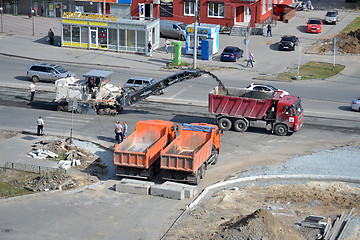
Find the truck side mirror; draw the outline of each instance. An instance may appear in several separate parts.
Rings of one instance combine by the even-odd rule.
[[[179,130],[178,125],[176,125],[176,132],[180,131]]]

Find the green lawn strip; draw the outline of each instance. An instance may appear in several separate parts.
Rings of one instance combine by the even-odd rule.
[[[345,66],[339,64],[335,64],[335,68],[333,70],[333,65],[332,63],[312,62],[308,62],[300,67],[299,74],[301,77],[301,79],[321,79],[330,77],[335,75],[341,72],[345,67]],[[294,78],[297,74],[297,69],[293,69],[293,71],[289,72],[279,73],[276,78],[276,79],[283,80],[293,80]]]
[[[340,34],[347,33],[351,32],[349,31],[354,31],[360,28],[360,17],[355,18],[349,25],[347,25],[340,33]]]
[[[5,169],[0,169],[0,199],[2,198],[6,198],[24,195],[33,193],[33,192],[24,188],[25,184],[31,180],[39,176],[38,174],[21,171]]]

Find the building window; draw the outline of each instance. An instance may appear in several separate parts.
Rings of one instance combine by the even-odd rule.
[[[64,24],[63,27],[63,41],[70,42],[71,42],[71,36],[70,25]]]
[[[279,0],[274,0],[274,4],[275,4],[279,3],[277,1]]]
[[[215,17],[224,18],[224,3],[213,2],[209,2],[208,5],[208,17]]]
[[[268,0],[268,8],[269,10],[272,9],[272,0]]]
[[[266,0],[263,0],[262,5],[262,14],[265,14],[266,12]]]
[[[184,16],[194,16],[195,14],[195,2],[187,1],[185,1],[184,4]]]

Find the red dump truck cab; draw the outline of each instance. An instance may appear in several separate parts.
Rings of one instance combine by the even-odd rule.
[[[203,123],[193,123],[191,124],[183,124],[179,136],[161,152],[160,168],[162,171],[163,179],[187,182],[194,184],[198,184],[201,178],[203,178],[208,165],[216,163],[218,155],[220,151],[220,138],[222,134],[218,127],[215,125]]]
[[[216,118],[219,128],[223,130],[230,130],[232,127],[235,131],[244,132],[256,121],[265,121],[266,125],[266,129],[278,135],[285,135],[290,132],[296,131],[300,129],[303,123],[303,110],[301,106],[301,101],[299,97],[289,95],[285,95],[283,91],[266,92],[249,90],[242,88],[228,88],[217,86],[214,90],[209,93],[209,112],[216,115]]]
[[[301,101],[299,97],[297,97],[289,95],[285,95],[277,102],[275,127],[274,128],[274,132],[279,135],[286,135],[286,129],[285,127],[280,124],[282,124],[286,125],[289,130],[289,131],[294,132],[299,130],[302,126],[304,121],[303,110],[301,105]]]
[[[114,156],[113,160],[114,164],[117,168],[117,176],[133,176],[146,177],[151,179],[156,172],[160,171],[160,152],[171,142],[176,138],[176,131],[173,123],[171,122],[159,120],[148,120],[146,121],[141,121],[137,122],[134,132],[121,143],[115,146],[114,151]]]

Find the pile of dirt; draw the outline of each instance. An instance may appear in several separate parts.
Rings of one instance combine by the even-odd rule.
[[[253,213],[249,215],[233,219],[226,223],[221,226],[222,229],[219,234],[214,235],[212,239],[216,240],[220,239],[249,240],[247,239],[258,240],[272,240],[270,239],[285,240],[289,239],[296,240],[301,240],[306,239],[297,232],[291,228],[285,225],[273,217],[272,213],[267,210],[263,209],[258,209]]]
[[[338,39],[337,42],[336,46],[338,47],[338,52],[342,53],[355,54],[360,54],[360,29],[358,29],[354,31],[350,31],[349,33],[345,33],[334,36],[330,38],[325,38],[320,41],[320,46],[315,51],[319,53],[328,53],[332,51],[333,44],[332,39],[334,37]]]
[[[107,173],[107,167],[103,164],[98,156],[87,150],[70,144],[69,139],[45,139],[35,143],[32,147],[32,152],[39,149],[48,150],[59,155],[59,157],[53,160],[57,161],[62,160],[66,160],[70,161],[75,160],[80,160],[80,165],[74,166],[67,170],[67,173],[70,179],[62,174],[55,174],[51,173],[39,179],[37,183],[31,183],[29,188],[35,191],[41,191],[45,189],[58,189],[61,184],[61,189],[66,189],[76,187],[82,187],[98,181],[104,177]]]
[[[360,189],[340,182],[314,182],[316,181],[303,184],[295,184],[291,185],[283,184],[277,184],[269,186],[257,186],[235,187],[218,191],[207,198],[196,208],[185,214],[181,220],[177,222],[176,227],[167,234],[167,240],[178,239],[212,239],[216,240],[223,239],[315,239],[321,233],[319,229],[303,227],[298,224],[309,215],[324,216],[326,221],[328,217],[334,219],[343,212],[347,212],[354,208],[357,215],[359,214],[360,204]],[[355,237],[360,235],[360,230],[355,230],[351,239],[360,239]],[[266,211],[262,210],[257,209],[266,209]]]
[[[25,185],[25,188],[35,192],[36,191],[44,191],[60,189],[64,190],[72,188],[76,186],[76,184],[72,178],[63,170],[62,169],[58,169],[58,170],[50,172],[46,172],[38,177],[29,182]]]

